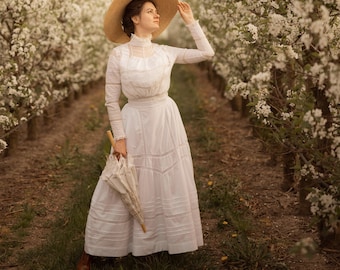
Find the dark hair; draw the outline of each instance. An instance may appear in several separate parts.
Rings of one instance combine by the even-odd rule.
[[[130,37],[131,37],[131,34],[134,33],[134,24],[132,20],[132,16],[133,17],[140,14],[143,6],[146,2],[150,2],[151,3],[156,7],[156,5],[153,0],[132,0],[126,7],[123,15],[122,22],[123,29],[126,34]]]

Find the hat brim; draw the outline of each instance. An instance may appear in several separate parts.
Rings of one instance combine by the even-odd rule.
[[[111,41],[115,43],[127,43],[130,39],[127,34],[123,31],[121,22],[126,6],[133,0],[113,0],[110,6],[105,15],[104,20],[104,32],[107,38]],[[152,0],[156,3],[157,10],[160,15],[160,20],[159,29],[152,34],[153,38],[157,37],[164,31],[171,21],[177,12],[177,8],[178,0]]]

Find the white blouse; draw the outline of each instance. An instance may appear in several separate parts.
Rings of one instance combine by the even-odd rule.
[[[126,137],[123,126],[119,100],[121,92],[127,97],[129,101],[136,101],[154,97],[160,95],[167,94],[170,86],[170,79],[172,67],[176,63],[184,64],[189,63],[196,63],[213,58],[214,52],[199,24],[197,21],[187,26],[196,44],[197,49],[186,49],[152,43],[151,38],[140,38],[135,35],[132,36],[129,42],[116,47],[112,51],[109,57],[106,74],[105,99],[111,126],[113,132],[116,140],[118,140]]]

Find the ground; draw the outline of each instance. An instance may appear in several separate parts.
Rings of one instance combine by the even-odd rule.
[[[291,247],[302,238],[311,237],[317,242],[318,236],[314,226],[310,226],[312,218],[298,215],[298,194],[291,192],[281,192],[281,184],[283,180],[283,170],[280,162],[273,167],[269,153],[264,151],[262,143],[254,137],[252,128],[247,118],[242,118],[240,112],[233,111],[228,100],[222,97],[211,85],[203,74],[197,78],[200,89],[201,99],[205,100],[205,106],[207,110],[207,119],[221,141],[223,146],[216,157],[215,163],[223,163],[221,167],[231,175],[237,177],[241,184],[241,190],[245,198],[241,198],[250,210],[258,226],[254,235],[255,239],[271,243],[270,249],[277,259],[295,270],[306,269],[311,270],[340,269],[340,262],[335,260],[336,256],[325,256],[334,252],[338,256],[340,252],[334,250],[322,251],[316,254],[312,259],[296,256],[290,253]],[[206,227],[212,227],[208,223]]]
[[[63,152],[71,151],[64,145],[81,145],[81,153],[93,153],[96,149],[106,126],[103,124],[90,132],[86,126],[85,119],[93,118],[95,106],[102,102],[104,98],[103,81],[96,84],[69,107],[62,106],[62,110],[53,107],[50,111],[57,111],[57,115],[53,117],[47,125],[40,125],[38,140],[32,141],[26,140],[26,131],[23,127],[19,132],[20,136],[18,148],[13,155],[1,158],[0,165],[0,209],[1,213],[0,226],[0,240],[5,241],[17,241],[17,237],[11,228],[17,225],[18,217],[30,211],[24,207],[33,207],[38,210],[38,214],[34,220],[27,237],[19,245],[15,245],[13,254],[7,262],[0,264],[0,269],[14,269],[19,268],[16,258],[17,251],[28,249],[39,244],[46,239],[49,228],[45,227],[46,221],[53,221],[64,206],[65,202],[70,196],[74,183],[66,181],[57,183],[50,181],[57,173],[51,170],[51,164],[56,155],[62,158],[68,154]],[[0,250],[0,259],[5,256],[4,250]],[[101,119],[102,123],[108,122],[104,113],[104,119]]]
[[[264,151],[261,142],[253,136],[251,126],[246,118],[241,118],[239,112],[232,111],[228,101],[221,96],[208,81],[204,72],[192,65],[192,70],[197,76],[200,95],[207,113],[207,122],[222,142],[221,147],[213,162],[218,165],[217,170],[222,169],[240,180],[243,195],[242,200],[249,208],[258,225],[253,237],[271,243],[270,248],[277,259],[285,263],[291,269],[327,270],[339,267],[339,262],[331,261],[334,257],[325,255],[336,251],[323,251],[319,253],[311,260],[293,256],[289,251],[290,247],[298,240],[307,236],[317,239],[316,231],[310,226],[310,218],[298,216],[298,199],[296,194],[289,192],[282,192],[280,186],[282,179],[282,169],[279,163],[275,166],[269,166],[269,154]],[[63,207],[64,203],[70,195],[74,183],[66,182],[62,185],[52,185],[49,181],[55,174],[47,163],[51,162],[49,158],[66,151],[63,147],[67,141],[71,144],[81,145],[81,151],[87,153],[94,152],[105,131],[106,126],[102,125],[90,132],[84,127],[83,119],[93,113],[93,104],[98,104],[104,97],[103,82],[98,82],[88,93],[83,95],[69,107],[65,107],[45,128],[39,131],[39,138],[34,141],[25,140],[26,129],[20,130],[22,136],[16,153],[8,157],[0,157],[0,209],[1,213],[0,226],[1,241],[15,239],[11,229],[16,223],[19,215],[28,210],[24,207],[33,206],[41,211],[30,228],[28,233],[19,244],[13,247],[14,251],[9,260],[0,264],[0,269],[19,269],[15,254],[20,250],[24,250],[37,245],[46,239],[50,228],[41,226],[43,220],[53,220],[58,213]],[[219,235],[215,233],[216,221],[203,213],[202,222],[206,245],[213,249],[218,249],[217,244]],[[203,156],[196,156],[196,164],[207,161]],[[195,128],[189,128],[188,133],[189,137],[194,136]],[[0,249],[0,260],[5,255]]]

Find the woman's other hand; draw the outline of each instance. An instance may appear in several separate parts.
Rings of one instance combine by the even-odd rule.
[[[189,4],[188,3],[179,1],[178,5],[178,9],[181,16],[185,24],[190,24],[194,22],[195,21],[192,10]]]
[[[115,142],[114,149],[114,153],[112,154],[115,154],[117,156],[122,155],[125,159],[127,156],[126,139],[120,139]]]

